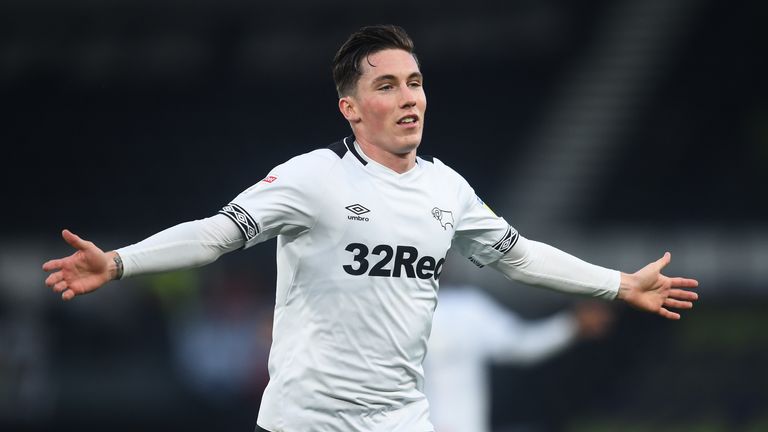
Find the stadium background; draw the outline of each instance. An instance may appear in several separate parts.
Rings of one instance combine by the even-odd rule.
[[[422,2],[410,3],[285,2],[133,0],[90,1],[6,0],[0,3],[0,80],[3,206],[0,247],[0,430],[252,430],[265,375],[274,281],[274,242],[227,257],[204,269],[119,282],[95,294],[64,305],[43,286],[42,261],[70,252],[58,236],[64,226],[110,250],[182,221],[206,217],[290,156],[326,145],[349,132],[337,111],[329,64],[334,51],[360,25],[391,22],[404,26],[414,38],[423,69],[429,105],[422,153],[433,154],[460,171],[488,204],[530,238],[546,241],[594,262],[629,271],[671,250],[674,258],[668,272],[700,278],[701,303],[678,324],[618,307],[618,321],[607,340],[576,346],[563,355],[529,369],[493,366],[494,429],[548,431],[643,430],[768,431],[768,321],[766,317],[768,268],[768,99],[766,54],[768,5],[757,1],[686,0]],[[574,299],[511,284],[452,255],[442,283],[478,283],[511,308],[530,318],[568,307]]]

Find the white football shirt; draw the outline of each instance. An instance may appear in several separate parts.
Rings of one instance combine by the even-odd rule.
[[[485,206],[462,177],[437,159],[418,157],[415,167],[401,175],[366,157],[351,136],[326,148],[298,156],[272,170],[267,177],[238,196],[220,211],[239,225],[248,247],[277,236],[277,287],[272,346],[269,363],[270,381],[263,396],[257,424],[271,431],[339,431],[432,432],[424,390],[422,365],[437,299],[438,283],[448,249],[453,246],[479,266],[494,262],[514,246],[519,234]]]

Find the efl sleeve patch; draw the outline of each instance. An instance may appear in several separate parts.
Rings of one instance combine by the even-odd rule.
[[[234,203],[230,203],[222,208],[219,213],[223,214],[230,218],[239,228],[245,237],[246,243],[260,233],[260,228],[253,218],[241,207]]]

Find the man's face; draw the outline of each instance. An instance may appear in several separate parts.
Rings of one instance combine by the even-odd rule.
[[[342,99],[348,98],[348,106],[344,108],[344,101],[340,106],[344,115],[351,123],[357,139],[376,146],[388,152],[400,155],[406,154],[416,149],[421,141],[426,107],[426,97],[422,85],[423,79],[416,61],[410,53],[397,49],[387,49],[373,54],[362,60],[361,68],[363,73],[358,82],[354,93]]]

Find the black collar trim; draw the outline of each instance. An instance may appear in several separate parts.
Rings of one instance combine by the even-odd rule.
[[[355,138],[354,135],[344,138],[344,142],[348,150],[365,166],[368,162],[358,153],[356,148],[354,145]]]

